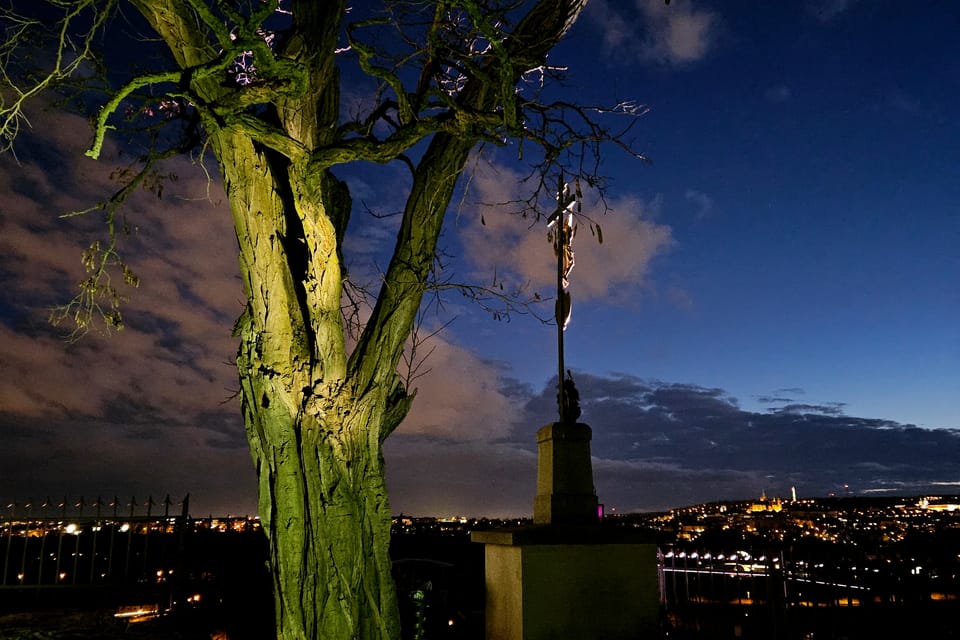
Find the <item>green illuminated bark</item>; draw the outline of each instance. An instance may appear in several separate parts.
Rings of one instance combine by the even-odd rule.
[[[169,48],[178,69],[134,79],[100,112],[92,155],[96,156],[109,120],[125,95],[144,86],[167,83],[198,110],[220,169],[238,241],[240,269],[247,300],[235,330],[240,343],[237,361],[245,426],[259,481],[259,510],[270,544],[278,637],[288,640],[399,638],[399,617],[389,554],[391,514],[384,481],[383,442],[407,414],[412,400],[396,370],[426,288],[445,214],[470,151],[480,140],[500,137],[517,129],[515,86],[522,71],[538,65],[580,11],[585,0],[539,0],[509,36],[496,39],[495,52],[455,96],[433,91],[449,108],[441,114],[435,100],[428,113],[413,113],[425,96],[399,95],[405,111],[394,133],[380,140],[354,135],[339,122],[339,78],[334,58],[346,9],[343,0],[292,0],[293,31],[274,61],[254,31],[261,17],[234,16],[228,4],[195,0],[129,0]],[[387,162],[423,140],[430,140],[414,171],[396,244],[375,308],[352,353],[347,354],[341,310],[343,275],[340,251],[351,208],[349,190],[329,172],[336,163],[359,160]],[[243,89],[223,83],[223,72],[231,57],[224,49],[248,47],[261,52],[263,83]],[[485,38],[498,38],[494,21],[485,19],[482,0],[461,0],[447,5],[466,9]],[[223,14],[235,22],[234,32],[223,27]],[[275,6],[264,2],[259,10],[265,17]],[[391,86],[403,90],[398,76]]]
[[[390,575],[389,543],[391,515],[385,487],[381,444],[407,413],[410,400],[395,371],[401,347],[411,328],[425,285],[443,215],[472,143],[439,138],[433,142],[417,174],[398,239],[397,251],[369,326],[348,362],[345,355],[339,303],[341,276],[336,250],[337,229],[327,209],[350,206],[343,185],[328,175],[309,188],[310,198],[301,197],[307,181],[292,167],[284,167],[284,179],[299,178],[299,188],[277,181],[276,162],[241,134],[223,133],[213,137],[240,242],[241,268],[250,306],[236,329],[241,341],[238,363],[247,433],[258,474],[261,521],[270,538],[279,632],[282,638],[395,638],[400,635],[396,599]]]

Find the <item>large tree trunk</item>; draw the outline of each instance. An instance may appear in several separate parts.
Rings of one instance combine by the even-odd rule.
[[[235,331],[240,341],[237,362],[246,432],[258,474],[259,512],[269,541],[278,637],[285,640],[398,639],[399,615],[389,553],[391,515],[385,487],[382,442],[404,417],[411,401],[395,370],[426,285],[445,209],[474,139],[442,136],[434,140],[415,173],[394,256],[384,278],[385,284],[368,325],[347,362],[341,311],[342,276],[339,249],[351,207],[348,191],[325,167],[310,163],[309,151],[329,143],[337,119],[339,79],[331,59],[343,3],[299,3],[294,21],[304,24],[288,42],[284,54],[305,64],[309,86],[302,95],[274,103],[276,119],[287,137],[306,151],[296,160],[267,148],[244,123],[232,124],[214,118],[205,122],[220,168],[239,244],[240,270],[247,301]],[[136,0],[138,7],[169,44],[183,69],[205,63],[215,53],[193,26],[191,9],[181,0]],[[214,97],[221,89],[215,82],[198,82],[196,92]]]
[[[286,432],[290,440],[263,444],[255,454],[260,478],[260,508],[263,524],[270,540],[270,562],[273,576],[278,637],[286,639],[367,638],[395,639],[399,637],[399,617],[389,555],[391,514],[387,498],[379,443],[357,420],[330,418],[348,413],[339,400],[334,407],[320,398],[308,403],[310,408],[325,404],[328,414],[321,419],[303,415],[300,424],[274,425],[272,430]],[[248,424],[252,422],[256,430],[264,416],[252,415],[252,408],[246,406]],[[243,383],[254,388],[264,380],[247,379]],[[368,414],[377,414],[375,406]]]
[[[293,28],[277,56],[298,69],[279,72],[277,86],[253,87],[251,93],[276,90],[254,110],[242,109],[242,91],[222,84],[221,49],[230,37],[217,15],[192,0],[130,0],[168,45],[199,109],[220,167],[239,243],[240,269],[247,300],[236,330],[240,343],[237,361],[246,431],[258,475],[260,517],[269,540],[278,636],[285,640],[398,639],[399,616],[389,554],[391,515],[386,493],[381,443],[407,414],[412,398],[395,371],[428,280],[444,215],[469,152],[479,138],[490,135],[474,114],[497,115],[502,103],[505,127],[516,127],[513,87],[523,71],[537,66],[584,6],[585,0],[540,0],[505,42],[503,54],[515,58],[471,79],[457,98],[462,131],[434,134],[415,168],[394,252],[370,319],[348,361],[341,317],[342,274],[339,250],[351,207],[348,190],[329,172],[329,166],[361,157],[329,150],[338,143],[339,79],[334,60],[346,0],[293,0]],[[404,150],[397,150],[370,158],[385,161]],[[257,62],[271,64],[272,52]],[[407,147],[423,138],[410,136]]]
[[[396,373],[397,361],[424,291],[446,206],[473,141],[438,135],[427,149],[416,172],[398,238],[398,245],[368,325],[347,363],[340,307],[341,279],[335,220],[342,220],[351,203],[342,185],[329,175],[317,179],[263,150],[242,133],[222,130],[211,137],[219,159],[239,241],[241,270],[248,299],[247,307],[236,328],[241,342],[238,361],[245,426],[258,473],[260,515],[270,542],[278,632],[283,639],[399,638],[399,616],[389,554],[391,515],[385,485],[381,443],[405,416],[411,400]]]
[[[284,640],[331,638],[398,638],[399,618],[389,556],[391,514],[386,494],[381,443],[390,400],[382,384],[358,390],[347,372],[340,307],[341,278],[332,218],[344,215],[337,207],[349,207],[349,200],[333,177],[311,181],[240,133],[220,132],[213,137],[240,242],[240,263],[249,304],[236,329],[240,340],[238,364],[246,429],[258,475],[260,515],[269,540],[278,633]],[[310,191],[309,200],[298,194]]]
[[[278,637],[287,640],[349,639],[398,639],[399,615],[389,555],[391,512],[387,498],[381,447],[385,434],[400,421],[410,403],[401,401],[395,371],[397,351],[385,355],[393,364],[371,376],[354,376],[347,362],[341,312],[342,277],[339,248],[351,208],[348,190],[325,169],[288,159],[259,145],[240,127],[217,129],[210,138],[221,169],[237,233],[247,306],[236,328],[239,339],[238,368],[245,425],[259,480],[259,512],[269,541]],[[339,115],[339,80],[332,57],[343,7],[342,0],[322,3],[298,3],[294,13],[295,29],[283,55],[300,60],[308,71],[309,88],[303,95],[274,104],[285,134],[309,150],[328,143]]]
[[[391,515],[385,485],[381,443],[405,416],[411,400],[396,373],[397,360],[424,291],[446,206],[473,141],[438,135],[426,151],[416,172],[398,238],[398,245],[375,309],[350,359],[346,361],[340,305],[341,280],[335,220],[342,219],[351,203],[342,186],[331,176],[316,180],[259,148],[242,133],[222,131],[212,137],[221,166],[240,245],[240,264],[249,304],[236,329],[241,341],[238,364],[246,429],[258,475],[260,516],[270,541],[278,633],[283,639],[399,638],[399,616],[389,554]]]

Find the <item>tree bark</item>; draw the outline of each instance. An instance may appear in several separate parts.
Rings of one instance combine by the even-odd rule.
[[[238,98],[218,75],[202,75],[216,63],[225,37],[214,17],[203,14],[194,0],[131,0],[169,47],[200,110],[220,169],[238,239],[241,277],[248,300],[235,329],[240,342],[237,362],[246,432],[257,471],[261,522],[269,539],[278,637],[286,640],[395,639],[400,637],[399,615],[389,553],[391,514],[386,492],[382,443],[407,414],[412,398],[395,371],[429,279],[444,216],[469,153],[485,132],[467,123],[460,135],[436,133],[416,166],[394,252],[372,315],[348,360],[346,355],[341,308],[342,281],[340,247],[351,207],[349,192],[318,159],[323,149],[334,147],[339,105],[339,79],[333,56],[345,8],[343,0],[294,0],[292,35],[278,56],[297,65],[298,93],[279,96],[255,118],[249,113],[231,115],[215,106]],[[504,45],[519,63],[500,70],[510,93],[521,72],[541,60],[583,6],[584,0],[541,0]],[[473,78],[458,99],[465,112],[491,113],[505,97],[499,84]],[[268,149],[265,136],[283,143]]]
[[[311,187],[309,201],[296,196],[305,189],[303,176],[238,132],[220,131],[212,137],[238,233],[241,268],[249,303],[237,327],[240,344],[238,361],[245,425],[259,479],[259,507],[263,527],[269,538],[278,636],[285,639],[352,638],[399,638],[399,617],[389,555],[391,513],[386,493],[380,435],[390,401],[382,385],[367,385],[361,390],[347,373],[339,301],[341,278],[334,231],[325,207],[349,206],[338,182],[329,175]]]

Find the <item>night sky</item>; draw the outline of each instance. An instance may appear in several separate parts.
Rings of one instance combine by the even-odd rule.
[[[620,511],[653,510],[712,500],[787,495],[950,493],[960,492],[960,212],[960,4],[935,1],[684,2],[594,0],[549,63],[569,68],[563,96],[598,106],[631,100],[650,108],[630,132],[629,141],[653,161],[648,165],[612,148],[604,158],[610,210],[605,214],[589,191],[583,207],[603,228],[602,244],[581,224],[577,238],[566,360],[581,393],[584,421],[593,427],[594,474],[599,501]],[[128,293],[123,331],[67,343],[47,321],[51,306],[67,301],[83,275],[80,252],[103,233],[102,216],[61,219],[62,212],[86,208],[116,188],[109,175],[130,158],[114,141],[98,163],[82,156],[91,134],[86,118],[37,103],[12,153],[0,158],[0,501],[61,497],[190,496],[193,515],[255,514],[255,479],[240,420],[231,328],[243,305],[235,243],[221,188],[187,158],[171,163],[162,199],[140,192],[126,209],[133,232],[122,247],[142,285]],[[427,342],[414,410],[385,446],[393,511],[420,515],[530,515],[535,487],[535,431],[556,418],[556,328],[521,314],[499,322],[458,293],[450,293],[425,313],[423,333],[446,327]],[[443,239],[445,276],[460,282],[524,284],[549,296],[554,260],[543,222],[533,225],[490,205],[526,195],[516,147],[507,145],[472,161],[470,192],[451,212]],[[344,167],[356,205],[344,250],[353,279],[372,282],[392,246],[397,217],[369,215],[396,211],[408,185],[404,167]],[[346,84],[344,109],[362,98],[363,87]]]

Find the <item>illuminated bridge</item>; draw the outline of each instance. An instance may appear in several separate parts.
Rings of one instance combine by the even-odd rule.
[[[827,556],[795,558],[789,550],[757,555],[743,550],[725,553],[696,550],[666,549],[658,555],[658,565],[661,599],[666,619],[675,637],[715,637],[772,638],[835,638],[908,637],[913,621],[921,619],[934,628],[952,628],[960,607],[960,583],[952,579],[953,588],[944,588],[945,582],[930,568],[908,562],[899,564],[861,554],[854,560],[835,546]]]

